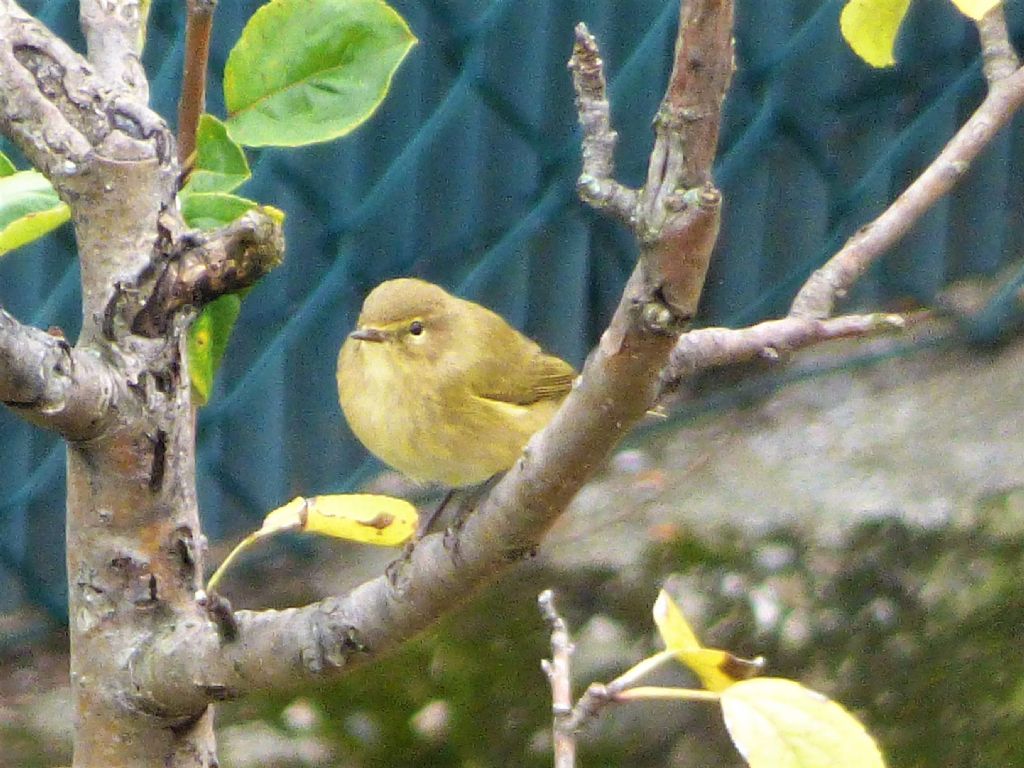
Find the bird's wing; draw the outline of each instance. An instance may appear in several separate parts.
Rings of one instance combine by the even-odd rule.
[[[544,353],[532,343],[526,350],[520,365],[513,371],[504,372],[500,375],[488,377],[487,381],[481,382],[481,389],[477,394],[484,398],[517,405],[528,405],[544,400],[559,400],[568,394],[576,374],[572,366],[559,358]]]

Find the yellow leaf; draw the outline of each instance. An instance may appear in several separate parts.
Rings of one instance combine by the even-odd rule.
[[[307,500],[302,497],[297,497],[284,505],[273,510],[266,515],[261,527],[257,532],[258,537],[263,537],[287,530],[301,530],[304,524],[304,512],[308,504]]]
[[[665,590],[661,590],[653,609],[654,620],[667,650],[675,651],[678,659],[693,671],[708,691],[722,691],[740,681],[754,676],[762,670],[763,659],[748,660],[737,657],[727,651],[702,647],[681,611]]]
[[[680,610],[667,592],[662,588],[653,607],[653,617],[662,639],[667,649],[674,650],[695,650],[701,647],[699,641]]]
[[[257,541],[280,532],[292,530],[314,533],[382,546],[398,546],[409,540],[417,528],[418,518],[415,507],[407,501],[381,495],[361,494],[340,494],[308,498],[297,497],[267,514],[260,528],[241,541],[227,556],[208,581],[206,591],[212,591],[228,567],[240,553]]]
[[[877,68],[890,66],[895,63],[893,49],[898,31],[909,6],[910,0],[849,0],[841,13],[840,26],[842,34],[855,53],[870,65]]]
[[[736,683],[719,695],[725,724],[737,749],[752,768],[884,768],[884,761],[876,743],[859,722],[839,704],[791,680],[776,678],[760,678]]]
[[[408,541],[416,530],[418,519],[415,507],[407,501],[381,495],[361,494],[345,494],[314,497],[307,500],[304,524],[301,530],[344,539],[383,546],[398,546]]]
[[[952,0],[953,4],[965,15],[974,20],[979,20],[988,12],[999,4],[1001,0]]]

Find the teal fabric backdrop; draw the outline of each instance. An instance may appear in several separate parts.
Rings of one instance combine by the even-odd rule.
[[[203,519],[212,540],[250,528],[266,511],[293,496],[348,489],[377,468],[347,431],[336,405],[333,360],[364,295],[377,282],[396,275],[419,275],[493,307],[552,350],[579,364],[606,320],[636,255],[629,238],[619,227],[592,214],[577,202],[578,138],[567,62],[575,22],[584,19],[599,38],[607,63],[615,124],[621,134],[619,177],[639,185],[651,139],[650,122],[663,88],[677,14],[677,0],[395,0],[419,39],[381,110],[354,134],[340,142],[290,151],[252,152],[254,178],[242,193],[287,211],[288,261],[249,294],[211,403],[200,415],[200,484]],[[839,37],[837,0],[740,0],[737,12],[738,70],[728,104],[716,173],[726,201],[723,237],[708,282],[700,322],[736,325],[783,311],[800,281],[859,225],[882,210],[945,142],[983,95],[975,32],[944,0],[916,0],[898,48],[899,67],[873,72],[852,56]],[[1003,132],[952,197],[938,205],[903,244],[860,284],[855,299],[873,304],[898,296],[929,303],[941,287],[959,276],[995,273],[1021,252],[1022,135],[1017,126]],[[0,409],[0,613],[32,607],[63,621],[63,451],[59,443]],[[62,326],[72,338],[78,329],[78,273],[69,230],[0,260],[0,304],[27,323]],[[180,2],[154,0],[146,62],[157,109],[173,121],[181,64]],[[223,115],[219,77],[229,47],[258,3],[224,2],[217,10],[209,110]],[[48,0],[23,3],[80,49],[75,2]],[[992,339],[1007,321],[995,306],[977,335]]]

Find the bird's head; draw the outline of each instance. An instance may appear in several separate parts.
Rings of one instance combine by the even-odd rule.
[[[455,340],[447,338],[454,335],[455,319],[463,303],[436,285],[413,278],[401,278],[384,282],[376,287],[365,300],[357,322],[357,327],[349,334],[348,343],[356,342],[367,349],[368,354],[382,355],[396,359],[434,357]]]

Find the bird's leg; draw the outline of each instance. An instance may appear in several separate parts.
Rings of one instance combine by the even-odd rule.
[[[417,542],[425,536],[437,521],[453,497],[457,489],[451,488],[447,492],[438,506],[427,515],[420,517],[413,542]]]
[[[462,498],[453,516],[452,523],[445,529],[444,543],[446,548],[452,552],[453,557],[458,558],[459,554],[459,534],[465,522],[485,495],[493,488],[504,473],[499,472],[478,485],[467,489],[466,495]]]

